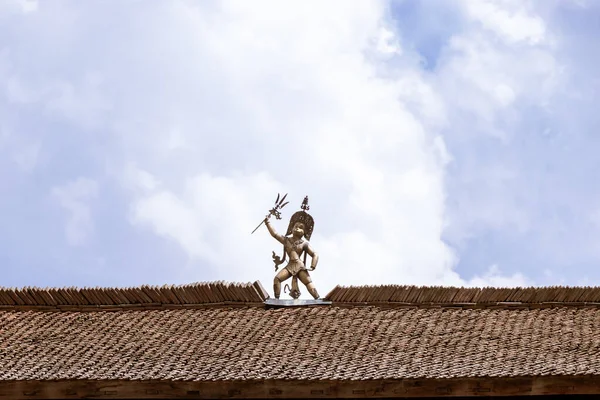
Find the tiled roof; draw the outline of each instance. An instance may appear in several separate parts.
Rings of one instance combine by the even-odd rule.
[[[259,281],[252,283],[206,282],[183,285],[147,286],[128,288],[44,288],[27,287],[19,289],[13,288],[0,288],[0,307],[62,309],[102,306],[118,306],[122,308],[129,306],[142,306],[148,308],[155,308],[159,306],[170,306],[239,303],[262,303],[269,297]]]
[[[347,287],[337,286],[326,296],[327,300],[337,303],[363,303],[378,304],[387,303],[399,305],[404,304],[420,305],[433,304],[461,305],[474,304],[481,305],[503,303],[541,304],[584,304],[595,303],[600,305],[600,287],[564,287],[560,286],[550,287],[502,288],[488,287],[484,288],[434,287],[425,287],[402,285],[383,285],[379,286],[353,286]]]
[[[259,281],[251,283],[205,282],[184,285],[144,286],[129,288],[39,288],[32,287],[18,288],[0,288],[0,309],[70,310],[110,308],[130,309],[183,308],[192,305],[212,306],[217,305],[261,305],[269,296]],[[600,305],[600,287],[571,287],[485,288],[431,287],[420,286],[383,285],[379,286],[336,287],[324,298],[338,305],[419,306],[459,306],[463,307],[512,306]]]
[[[0,381],[87,379],[100,380],[143,380],[223,381],[263,379],[322,380],[353,380],[439,378],[600,375],[600,309],[596,307],[559,307],[532,309],[470,309],[446,307],[432,308],[339,307],[333,306],[268,309],[261,307],[229,307],[163,310],[59,312],[0,310]]]

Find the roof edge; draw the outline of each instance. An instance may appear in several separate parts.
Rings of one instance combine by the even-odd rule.
[[[326,295],[325,300],[331,301],[335,304],[376,304],[419,305],[495,305],[518,304],[540,304],[545,303],[557,305],[566,304],[591,304],[600,303],[600,287],[571,287],[563,286],[541,287],[524,287],[504,288],[486,287],[482,288],[474,287],[419,286],[407,285],[353,286],[346,287],[338,285]]]
[[[124,288],[78,288],[74,287],[60,288],[39,288],[35,287],[13,288],[0,288],[0,310],[12,309],[25,310],[31,309],[64,311],[75,310],[104,311],[130,309],[134,310],[159,309],[198,308],[227,306],[265,306],[269,295],[259,281],[244,283],[218,281],[214,282],[200,282],[183,285],[143,286]],[[558,286],[550,287],[478,288],[400,285],[358,286],[343,287],[338,285],[323,299],[325,303],[344,307],[367,306],[390,307],[461,307],[466,308],[497,307],[502,308],[525,307],[533,308],[546,307],[571,306],[600,307],[600,287],[570,287]]]
[[[146,399],[151,398],[198,398],[217,399],[234,397],[255,398],[363,398],[397,398],[402,397],[415,398],[449,396],[508,396],[582,394],[598,393],[600,389],[600,377],[596,375],[552,375],[548,376],[478,377],[462,377],[442,379],[386,379],[364,380],[253,380],[212,381],[132,380],[78,380],[18,381],[0,381],[0,399],[10,399],[32,396],[44,398],[59,398],[76,396],[77,398],[98,397],[115,397]]]
[[[78,288],[74,287],[62,288],[39,288],[35,287],[13,288],[0,288],[0,308],[49,308],[60,309],[72,307],[80,308],[117,307],[121,308],[128,307],[135,309],[165,307],[227,305],[238,304],[247,305],[258,304],[262,305],[269,296],[259,281],[252,283],[235,283],[218,281],[216,282],[202,282],[183,285],[144,286],[124,288]]]

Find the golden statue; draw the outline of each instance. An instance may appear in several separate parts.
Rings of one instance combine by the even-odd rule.
[[[277,300],[281,291],[281,283],[292,277],[292,287],[290,291],[290,296],[296,299],[301,295],[297,284],[298,279],[306,286],[309,292],[315,299],[320,298],[317,291],[308,272],[315,269],[319,259],[318,255],[310,245],[309,240],[312,234],[314,227],[314,221],[311,215],[306,212],[309,210],[307,195],[304,199],[301,206],[302,210],[293,214],[290,220],[287,231],[285,236],[278,234],[272,226],[269,220],[271,215],[275,215],[277,219],[281,219],[279,210],[288,203],[283,203],[286,196],[280,201],[278,196],[275,207],[269,213],[261,223],[265,223],[271,235],[283,245],[284,254],[282,259],[273,252],[273,260],[275,264],[275,271],[277,271],[280,265],[286,261],[286,256],[289,257],[289,263],[274,277],[274,295]],[[310,269],[306,269],[306,258],[307,254],[311,256],[311,264]],[[287,284],[285,289],[289,288]]]

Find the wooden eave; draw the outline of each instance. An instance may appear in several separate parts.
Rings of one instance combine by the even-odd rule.
[[[473,378],[384,380],[346,381],[309,381],[295,380],[237,381],[204,381],[198,382],[176,381],[130,381],[126,380],[110,381],[78,380],[46,381],[0,381],[0,399],[81,399],[85,398],[106,399],[218,399],[226,398],[239,399],[281,399],[304,398],[311,399],[346,398],[350,399],[375,398],[472,397],[558,395],[587,395],[600,393],[600,376],[545,376],[539,377]]]

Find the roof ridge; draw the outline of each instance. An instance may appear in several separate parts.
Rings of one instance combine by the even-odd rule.
[[[215,282],[201,282],[179,285],[124,287],[120,288],[90,287],[39,288],[35,287],[11,288],[0,288],[0,308],[40,308],[63,309],[78,308],[95,309],[99,307],[136,309],[172,307],[236,305],[262,305],[270,297],[259,281],[244,283],[217,281]],[[600,287],[555,286],[543,287],[466,287],[399,285],[353,286],[346,287],[338,285],[330,291],[324,299],[336,305],[352,306],[361,305],[390,306],[452,306],[456,305],[486,307],[492,306],[545,305],[600,305]]]
[[[427,304],[481,304],[479,305],[506,303],[533,304],[551,303],[556,304],[571,304],[600,303],[600,287],[580,286],[515,287],[469,287],[396,285],[360,286],[342,286],[338,285],[329,292],[324,299],[336,303],[354,304],[377,303],[422,305]]]
[[[136,287],[108,288],[97,287],[93,288],[86,287],[44,288],[33,287],[13,288],[0,287],[0,307],[42,307],[59,308],[64,307],[125,306],[134,307],[143,306],[170,305],[179,306],[184,305],[239,304],[262,304],[269,296],[259,281],[245,283],[227,282],[198,282],[189,284],[156,286],[144,285]]]

